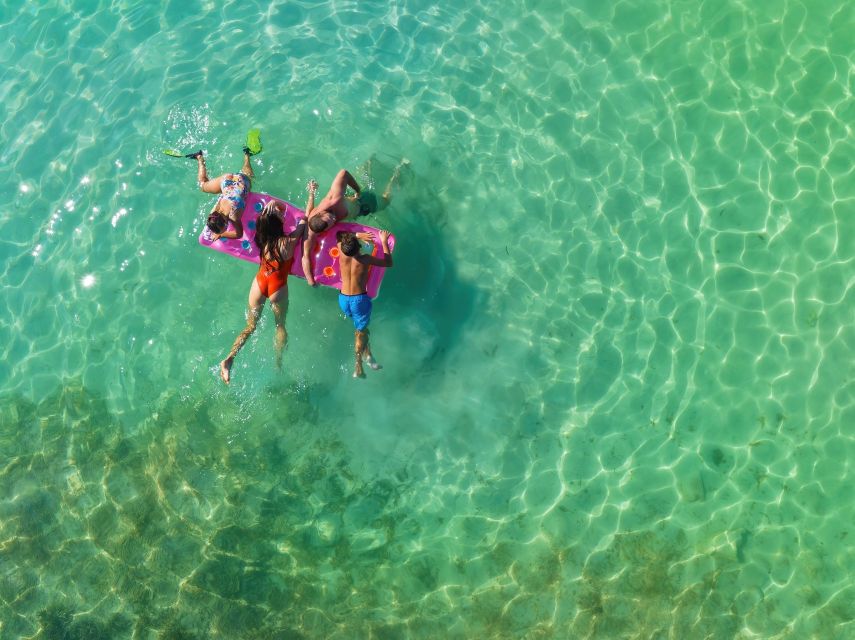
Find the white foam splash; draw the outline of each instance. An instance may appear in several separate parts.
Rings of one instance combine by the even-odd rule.
[[[116,227],[120,218],[126,216],[129,210],[123,207],[111,218],[111,223],[113,227]]]

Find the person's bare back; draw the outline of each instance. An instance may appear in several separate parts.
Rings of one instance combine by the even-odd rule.
[[[372,257],[365,254],[360,253],[353,257],[346,255],[341,249],[341,242],[342,236],[347,235],[347,231],[337,234],[340,253],[339,259],[340,271],[342,282],[341,293],[348,295],[354,295],[365,293],[366,289],[366,284],[371,264],[367,259]],[[359,238],[359,236],[366,236],[369,234],[355,234],[359,240],[368,238]],[[388,249],[383,250],[388,254]]]
[[[389,232],[384,230],[379,232],[379,238],[384,254],[383,258],[361,253],[359,239],[370,239],[370,234],[355,234],[351,232],[341,232],[337,233],[338,247],[340,253],[339,262],[342,285],[339,301],[340,308],[346,317],[352,318],[355,330],[355,351],[356,359],[354,377],[364,377],[362,362],[363,354],[372,369],[379,369],[380,365],[374,359],[369,346],[368,331],[372,305],[365,288],[370,266],[392,267],[392,258],[388,243]]]

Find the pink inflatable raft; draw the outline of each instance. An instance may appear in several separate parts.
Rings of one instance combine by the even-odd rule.
[[[202,230],[198,240],[201,245],[250,262],[260,263],[259,252],[254,240],[257,219],[265,204],[272,200],[277,202],[285,213],[284,218],[284,229],[291,232],[296,226],[296,221],[305,216],[305,212],[292,204],[270,195],[261,193],[250,193],[245,199],[246,205],[241,219],[244,227],[243,237],[239,239],[221,239],[211,243],[211,233],[207,226]],[[313,263],[314,277],[317,283],[340,290],[342,285],[339,268],[339,252],[335,234],[339,231],[365,232],[374,235],[372,255],[383,257],[383,251],[377,235],[378,230],[361,224],[346,222],[341,222],[319,235],[314,248]],[[371,266],[366,287],[368,295],[372,298],[377,297],[386,269]],[[293,265],[290,274],[305,279],[301,263],[302,253],[302,242],[295,249]],[[390,236],[388,240],[390,251],[394,251],[394,237]]]

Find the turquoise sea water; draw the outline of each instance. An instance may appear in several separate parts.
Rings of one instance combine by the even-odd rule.
[[[0,5],[3,203],[0,266],[0,637],[52,639],[567,638],[855,638],[855,465],[855,330],[853,325],[855,209],[855,5],[837,1],[522,1],[460,4],[401,1],[271,2],[5,2]],[[196,191],[194,164],[162,155],[163,148],[206,149],[211,174],[238,170],[246,129],[261,127],[265,149],[255,160],[256,187],[302,204],[307,178],[326,186],[341,166],[365,183],[382,185],[402,157],[411,161],[389,207],[372,221],[395,232],[398,245],[372,320],[372,344],[384,370],[352,380],[352,329],[339,313],[334,294],[292,279],[285,369],[274,369],[270,311],[236,362],[230,388],[220,382],[216,369],[240,329],[253,266],[200,248],[196,240],[213,199]]]

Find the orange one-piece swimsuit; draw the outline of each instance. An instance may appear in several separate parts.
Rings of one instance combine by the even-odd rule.
[[[278,260],[269,260],[263,259],[256,277],[261,292],[266,298],[270,298],[274,294],[283,287],[287,287],[287,278],[290,272],[293,261],[293,257],[280,263]]]

